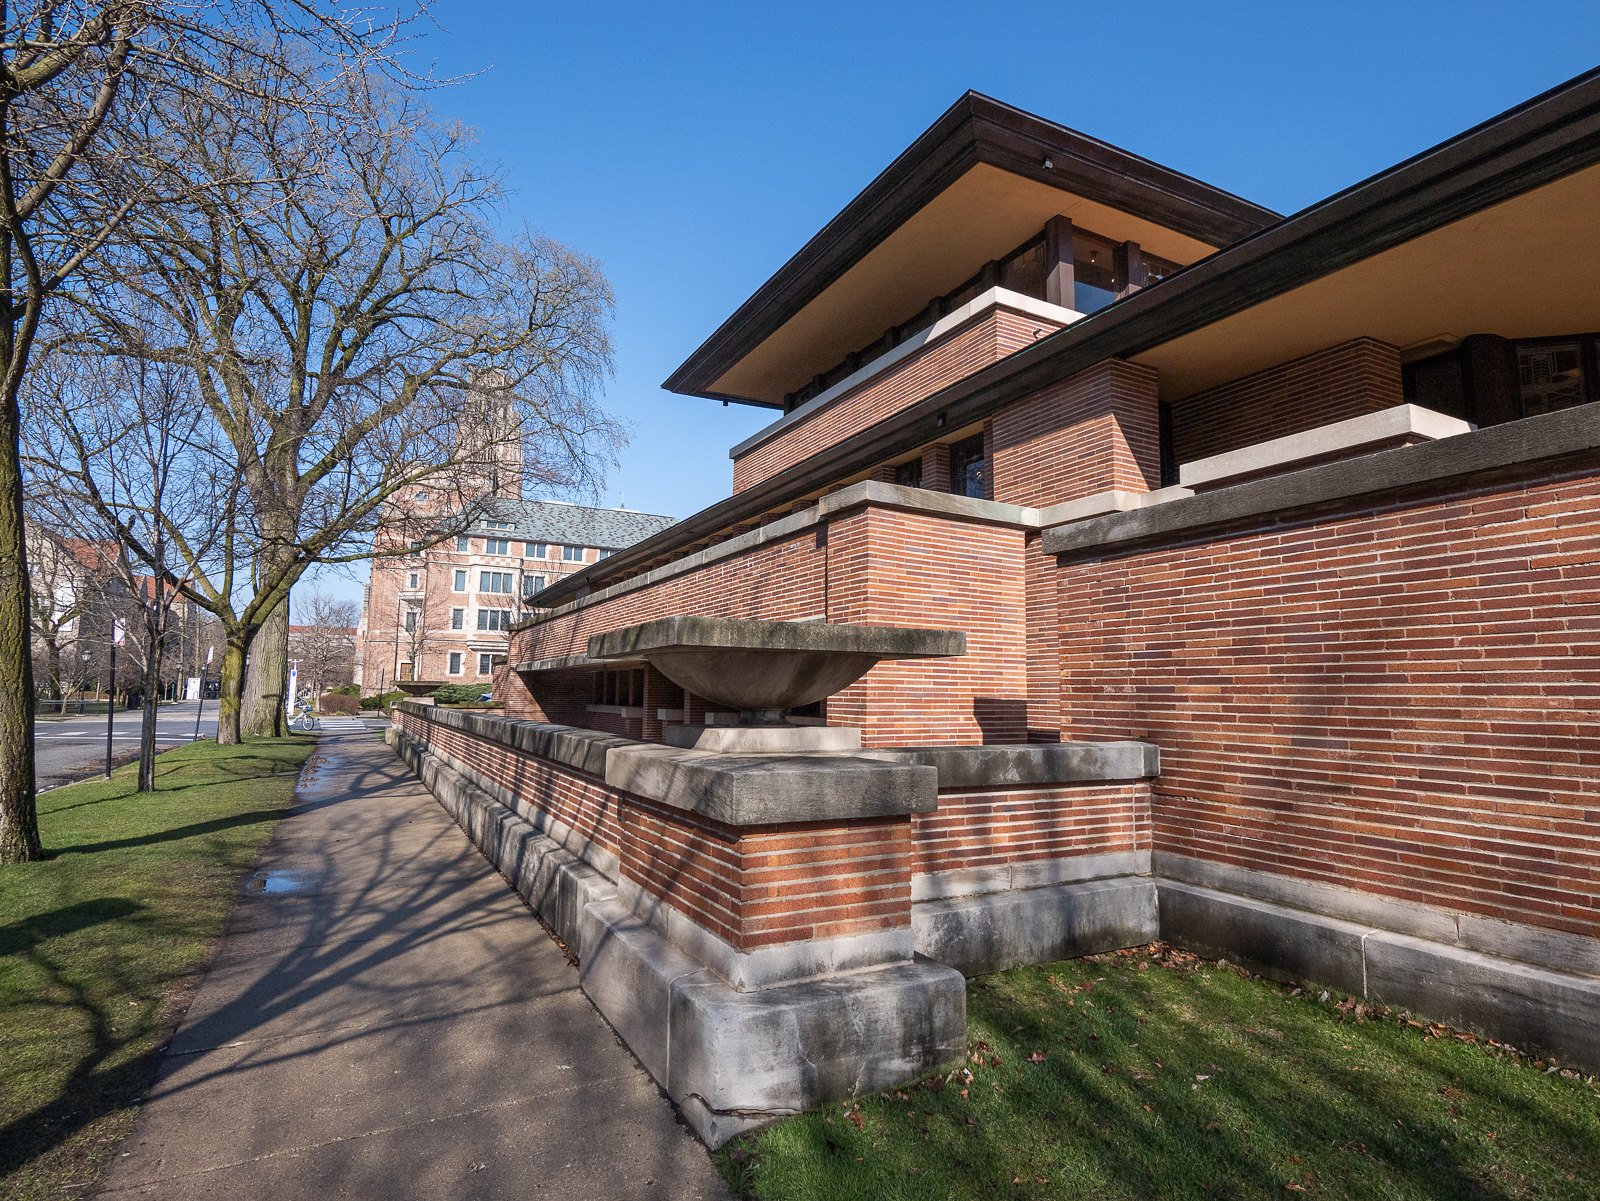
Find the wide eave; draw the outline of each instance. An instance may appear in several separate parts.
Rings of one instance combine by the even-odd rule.
[[[863,306],[851,287],[875,269],[870,256],[894,258],[891,237],[915,243],[919,220],[938,232],[939,262],[911,253],[878,271],[942,270],[951,278],[909,288],[905,299],[915,308],[1042,226],[1046,212],[1069,211],[1076,204],[1123,213],[1149,237],[1170,239],[1171,247],[1155,250],[1184,263],[1233,243],[1278,219],[1278,214],[1147,159],[974,92],[964,95],[723,323],[663,384],[670,391],[769,407],[781,407],[780,386],[793,387],[801,378],[777,386],[750,369],[747,359],[759,354],[782,358],[772,342],[797,317],[813,320],[804,335],[805,353],[816,355],[819,370],[840,345],[848,352],[854,328],[828,329],[834,344],[816,328],[818,311],[838,292],[837,312],[852,313]],[[778,378],[795,375],[791,354]],[[874,309],[887,302],[881,292],[870,299]],[[1022,233],[1009,229],[1007,215]]]
[[[981,420],[998,408],[1112,357],[1151,361],[1165,373],[1175,365],[1158,361],[1187,339],[1231,321],[1243,321],[1315,293],[1312,285],[1482,215],[1527,196],[1539,197],[1556,184],[1574,193],[1565,203],[1580,206],[1579,224],[1600,221],[1600,74],[1597,68],[1295,214],[1154,286],[1129,297],[949,386],[850,438],[706,509],[551,588],[542,599],[556,605],[632,575],[837,486],[878,464],[937,439],[943,431]],[[1575,270],[1587,275],[1596,239],[1572,250]]]

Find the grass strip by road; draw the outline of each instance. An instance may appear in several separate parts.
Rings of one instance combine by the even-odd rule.
[[[203,742],[165,752],[157,758],[157,792],[140,796],[132,766],[103,779],[57,788],[40,796],[42,833],[49,859],[0,869],[0,1105],[0,1197],[22,1199],[78,1195],[93,1183],[132,1121],[161,1046],[169,1037],[244,874],[292,800],[296,774],[314,746],[314,738],[258,739],[236,747]]]
[[[1552,1198],[1592,1201],[1600,1187],[1600,1082],[1581,1073],[1351,998],[1276,983],[1160,946],[1001,973],[969,982],[969,1056],[954,1075],[792,1119],[740,1139],[718,1154],[719,1165],[734,1188],[761,1201],[1010,1198],[1339,1198],[1343,1199]]]

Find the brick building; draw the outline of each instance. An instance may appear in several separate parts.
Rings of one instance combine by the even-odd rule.
[[[1600,71],[1581,77],[1287,218],[988,97],[964,96],[733,314],[666,382],[672,391],[774,409],[774,422],[734,448],[730,497],[548,587],[538,612],[517,623],[495,689],[526,723],[403,711],[395,735],[493,855],[484,812],[501,804],[586,864],[587,907],[564,892],[548,913],[584,960],[585,987],[709,1141],[775,1112],[913,1075],[948,1061],[944,984],[914,971],[939,962],[971,972],[1162,937],[1418,1010],[1600,1066],[1600,411]],[[726,799],[742,767],[657,745],[667,725],[720,719],[652,666],[590,657],[592,636],[677,614],[962,630],[965,657],[881,663],[812,718],[859,729],[867,760],[936,768],[936,793],[903,808],[796,809],[788,824],[743,824]],[[706,1078],[715,1034],[782,1001],[805,1083]],[[836,1080],[805,1032],[868,987],[900,999],[860,1010]],[[855,969],[825,1004],[802,991],[807,977],[761,978],[778,945],[790,972]],[[874,1045],[871,1024],[892,1008],[899,1022]]]
[[[510,627],[540,605],[540,593],[560,579],[672,525],[672,518],[633,511],[499,496],[485,502],[476,520],[460,533],[408,555],[375,559],[363,597],[362,614],[356,634],[355,681],[371,694],[408,683],[490,683],[493,661],[505,655]]]

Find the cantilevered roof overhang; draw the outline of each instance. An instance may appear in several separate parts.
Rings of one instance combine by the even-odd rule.
[[[1174,398],[1359,334],[1406,345],[1408,339],[1479,333],[1581,332],[1600,326],[1600,75],[1598,68],[1300,212],[1137,294],[1058,331],[818,454],[550,587],[540,601],[557,604],[638,572],[844,483],[881,463],[976,422],[1003,406],[1110,358],[1133,359],[1159,368],[1163,397]]]
[[[1164,166],[971,91],[960,99],[730,317],[664,384],[671,391],[781,408],[783,396],[877,337],[1028,239],[1057,214],[1115,241],[1136,241],[1148,252],[1184,265],[1193,262],[1277,220],[1278,214]]]

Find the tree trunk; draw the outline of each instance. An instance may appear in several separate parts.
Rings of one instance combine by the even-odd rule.
[[[138,777],[138,792],[152,792],[155,788],[155,775],[157,696],[160,685],[162,622],[158,614],[147,612],[145,627],[146,639]]]
[[[242,632],[238,634],[230,633],[224,647],[218,682],[219,696],[217,743],[224,745],[236,745],[242,742],[241,725],[242,696],[245,685],[245,667],[248,639]]]
[[[46,641],[48,682],[51,694],[54,698],[62,701],[62,708],[64,713],[65,683],[63,679],[61,650],[57,635],[53,635]]]
[[[287,698],[289,604],[286,597],[271,609],[252,640],[246,666],[246,678],[241,730],[247,736],[286,737],[288,732],[286,705],[292,698]]]
[[[24,535],[22,477],[20,467],[20,409],[14,398],[0,406],[0,864],[21,862],[42,858],[35,794],[33,687],[29,594]]]

